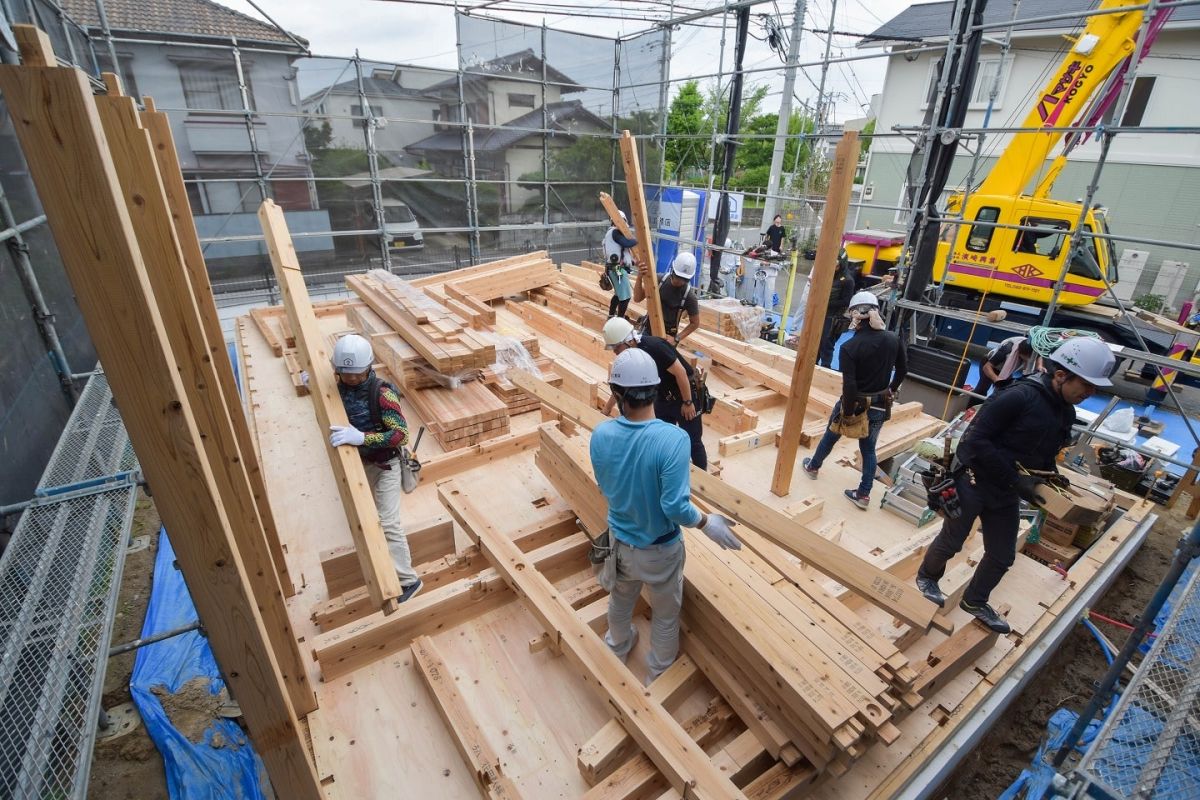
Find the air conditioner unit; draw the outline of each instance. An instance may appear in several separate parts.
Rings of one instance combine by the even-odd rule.
[[[869,201],[873,200],[874,187],[873,183],[868,183],[863,187],[862,196],[862,201]]]

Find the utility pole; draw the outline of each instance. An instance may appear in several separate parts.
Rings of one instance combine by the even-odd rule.
[[[733,174],[737,143],[737,136],[740,129],[741,105],[744,75],[743,64],[748,34],[750,6],[745,4],[737,9],[737,33],[735,55],[735,69],[731,87],[731,95],[725,141],[721,193],[717,209],[712,241],[714,247],[710,252],[710,280],[709,291],[715,294],[720,293],[719,269],[722,252],[719,248],[723,245],[728,233],[729,219],[728,183]]]
[[[791,30],[783,90],[771,164],[769,172],[769,179],[763,214],[763,229],[775,215],[778,202],[776,197],[780,190],[780,181],[787,142],[790,131],[790,120],[798,57],[803,21],[806,11],[806,0],[796,0],[793,23]]]

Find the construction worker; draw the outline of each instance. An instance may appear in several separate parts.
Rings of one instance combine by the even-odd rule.
[[[732,521],[718,514],[704,514],[691,502],[687,438],[679,429],[655,419],[654,405],[660,381],[660,369],[645,351],[633,347],[618,354],[611,367],[610,386],[622,416],[596,426],[590,441],[590,457],[596,480],[608,503],[608,523],[614,549],[605,565],[612,583],[605,642],[623,662],[637,642],[637,631],[631,622],[635,605],[644,585],[652,614],[647,684],[674,663],[679,647],[679,623],[683,589],[684,545],[680,526],[698,528],[723,549],[741,549],[741,544],[731,531]]]
[[[845,490],[844,495],[861,510],[868,510],[877,462],[875,447],[881,427],[889,417],[895,393],[907,375],[906,353],[897,334],[884,330],[877,297],[867,290],[853,295],[849,308],[853,337],[842,345],[839,352],[839,367],[842,374],[842,395],[832,409],[830,423],[811,457],[802,460],[804,474],[815,480],[823,463],[841,436],[832,429],[832,423],[840,417],[845,409],[847,417],[867,413],[867,436],[858,439],[861,461],[861,478],[858,488]]]
[[[629,322],[619,317],[607,320],[603,332],[606,348],[619,355],[632,348],[637,348],[646,353],[657,367],[661,385],[656,393],[654,412],[657,419],[682,428],[691,439],[691,462],[700,469],[707,469],[707,456],[703,439],[702,410],[698,408],[694,391],[695,371],[666,340],[649,334],[639,334]],[[618,402],[615,393],[609,399],[604,409],[605,415],[610,415]]]
[[[614,224],[606,232],[602,244],[605,256],[605,272],[613,291],[613,296],[610,300],[608,317],[625,316],[632,294],[629,276],[636,272],[632,250],[637,244],[636,239],[625,237]],[[623,211],[618,211],[621,219],[627,223],[627,217]]]
[[[1010,385],[1018,375],[1031,375],[1042,371],[1040,358],[1035,352],[1027,335],[1019,335],[1003,340],[999,346],[989,352],[980,365],[980,378],[974,390],[976,394],[986,396],[993,387],[998,390]],[[976,405],[984,401],[972,397],[971,405]]]
[[[389,551],[402,588],[399,602],[406,602],[420,591],[423,583],[413,568],[406,534],[400,518],[401,478],[400,450],[409,443],[409,434],[396,389],[377,377],[373,369],[373,353],[369,341],[358,334],[347,334],[336,342],[332,361],[338,380],[339,393],[349,420],[350,426],[330,426],[330,442],[332,446],[352,446],[358,449],[374,498]]]
[[[676,347],[684,339],[700,327],[699,301],[695,290],[690,284],[697,271],[696,257],[691,252],[682,252],[675,257],[669,271],[659,284],[659,296],[667,339]],[[633,299],[639,303],[647,299],[641,280],[634,285]],[[689,323],[681,332],[679,325],[683,314],[687,315]]]
[[[832,369],[835,345],[848,326],[846,311],[855,292],[855,274],[850,264],[846,251],[842,249],[839,254],[826,311],[818,353],[817,364]]]
[[[1092,395],[1099,386],[1110,386],[1115,359],[1109,347],[1098,339],[1080,336],[1066,340],[1049,358],[1050,373],[1026,377],[988,399],[979,410],[958,446],[955,488],[962,513],[956,519],[946,519],[940,533],[928,549],[915,581],[924,597],[942,607],[946,601],[938,584],[950,559],[961,550],[974,525],[979,519],[985,552],[961,600],[959,606],[996,632],[1007,633],[1010,625],[988,605],[989,596],[1014,561],[1021,499],[1035,503],[1035,490],[1040,483],[1063,485],[1067,480],[1055,471],[1057,453],[1069,442],[1078,404]]]

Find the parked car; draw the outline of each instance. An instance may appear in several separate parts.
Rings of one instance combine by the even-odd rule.
[[[405,203],[395,200],[385,199],[383,203],[384,219],[384,229],[387,236],[389,248],[393,250],[405,250],[420,249],[424,247],[423,235],[420,226],[411,210]]]

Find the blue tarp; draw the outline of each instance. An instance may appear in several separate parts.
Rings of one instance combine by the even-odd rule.
[[[1065,709],[1059,709],[1052,716],[1048,724],[1048,737],[1040,746],[1029,768],[1025,769],[1013,784],[1000,795],[998,800],[1042,800],[1047,797],[1052,797],[1051,787],[1056,772],[1049,762],[1061,747],[1078,717],[1075,713]],[[1102,723],[1098,720],[1093,720],[1086,728],[1081,739],[1085,747],[1093,741]]]
[[[138,649],[130,684],[131,695],[150,736],[163,757],[169,795],[176,800],[216,800],[221,797],[242,800],[264,800],[271,796],[265,770],[243,730],[233,720],[217,717],[203,733],[203,741],[194,744],[173,726],[153,688],[173,695],[194,679],[206,680],[213,695],[220,693],[225,685],[206,638],[195,630]],[[199,619],[181,572],[174,566],[175,555],[165,530],[161,529],[150,600],[141,634],[142,638],[191,624]]]

